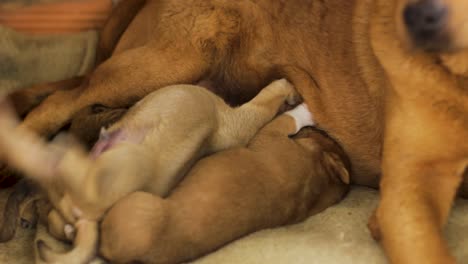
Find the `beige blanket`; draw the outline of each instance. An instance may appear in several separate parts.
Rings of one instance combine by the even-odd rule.
[[[235,242],[195,262],[197,264],[258,264],[262,263],[275,264],[321,264],[386,263],[380,247],[372,240],[366,227],[367,220],[378,200],[378,193],[374,190],[355,187],[344,201],[320,214],[312,217],[303,223],[297,225],[258,232]],[[22,35],[0,27],[0,92],[18,88],[29,84],[62,79],[87,72],[93,63],[97,33],[91,32],[66,36],[44,37],[34,37]],[[455,207],[446,230],[446,235],[453,251],[461,263],[468,263],[468,201],[459,200]],[[34,253],[32,245],[37,230],[20,230],[13,241],[0,245],[0,263],[32,263]],[[0,191],[0,210],[5,202],[6,191]],[[38,227],[38,236],[42,237],[46,236],[43,227]]]

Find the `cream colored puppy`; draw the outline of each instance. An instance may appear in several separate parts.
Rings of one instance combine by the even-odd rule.
[[[197,160],[206,155],[229,148],[246,145],[256,132],[273,118],[285,102],[295,103],[298,96],[291,84],[284,80],[274,82],[265,88],[251,101],[237,108],[231,108],[219,97],[202,87],[190,85],[176,85],[157,90],[140,101],[118,122],[107,129],[103,129],[99,139],[89,155],[78,146],[66,140],[57,139],[54,143],[47,145],[39,137],[15,127],[16,123],[6,109],[1,109],[0,128],[0,154],[11,166],[23,171],[26,175],[36,180],[45,188],[52,203],[68,223],[73,223],[78,230],[74,250],[61,256],[47,250],[47,246],[42,243],[38,244],[40,254],[47,262],[62,263],[84,263],[89,261],[94,255],[98,238],[96,223],[111,206],[121,198],[135,191],[144,191],[164,197],[170,192]],[[70,226],[66,226],[65,233],[70,234],[74,229]]]

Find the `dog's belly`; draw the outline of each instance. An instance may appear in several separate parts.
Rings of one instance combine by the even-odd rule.
[[[368,2],[331,0],[324,3],[297,0],[282,4],[275,1],[255,1],[260,7],[258,13],[268,9],[269,14],[256,15],[266,20],[251,21],[245,16],[249,23],[257,25],[255,29],[250,28],[248,32],[253,32],[240,47],[244,47],[243,52],[232,51],[223,67],[216,67],[223,72],[215,71],[213,80],[217,87],[230,86],[234,88],[224,90],[226,99],[232,90],[255,92],[260,83],[266,83],[275,78],[286,77],[293,82],[308,104],[319,127],[325,130],[343,146],[353,164],[353,182],[362,185],[377,187],[379,182],[383,123],[383,91],[387,83],[384,73],[374,56],[368,38]],[[307,76],[301,76],[287,70],[290,66],[305,72]],[[307,86],[302,83],[303,78],[310,78],[318,87]],[[235,88],[239,85],[249,88]]]

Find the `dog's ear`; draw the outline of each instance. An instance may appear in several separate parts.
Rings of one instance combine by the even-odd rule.
[[[337,154],[332,152],[324,152],[323,155],[324,166],[331,175],[336,177],[344,183],[346,184],[350,184],[350,174],[348,169],[341,157]]]

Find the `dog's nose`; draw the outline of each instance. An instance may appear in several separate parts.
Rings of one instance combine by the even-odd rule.
[[[447,8],[438,0],[420,0],[415,3],[409,4],[404,10],[403,18],[410,36],[417,45],[432,46],[440,46],[442,43],[435,43],[441,41],[441,37],[445,34],[447,21],[448,19]]]

